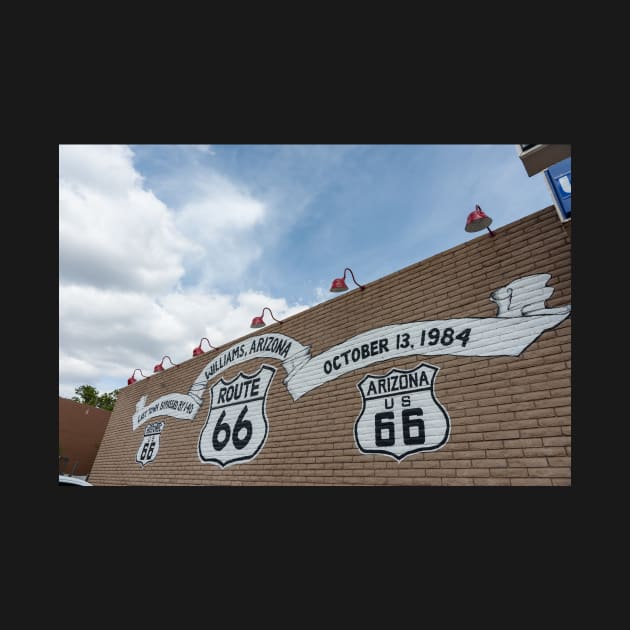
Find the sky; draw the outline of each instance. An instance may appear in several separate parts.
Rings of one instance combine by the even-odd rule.
[[[339,295],[328,288],[349,266],[359,284],[366,284],[479,236],[464,230],[467,216],[478,204],[492,219],[491,230],[506,225],[554,203],[542,173],[528,177],[514,144],[492,145],[262,145],[86,145],[59,145],[59,396],[71,399],[81,385],[91,385],[101,394],[123,388],[137,367],[147,377],[166,354],[176,365],[189,359],[203,336],[216,348],[251,333],[250,321],[267,307],[281,320]],[[356,288],[349,273],[346,278],[350,289]],[[274,323],[266,310],[265,323]]]

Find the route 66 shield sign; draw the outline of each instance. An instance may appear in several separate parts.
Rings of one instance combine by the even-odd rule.
[[[144,431],[144,438],[137,452],[136,461],[143,466],[148,463],[155,460],[159,449],[160,441],[160,436],[165,424],[165,421],[160,421],[149,424]]]
[[[199,456],[203,462],[213,463],[223,467],[236,463],[252,460],[262,448],[268,433],[268,425],[265,408],[267,391],[277,368],[264,365],[255,373],[250,375],[240,372],[232,381],[225,381],[222,377],[211,389],[211,405],[206,422],[201,432],[199,442]]]
[[[393,369],[383,375],[367,375],[356,385],[361,392],[363,404],[362,410],[355,423],[354,432],[357,445],[361,452],[368,454],[373,453],[380,453],[393,457],[399,461],[416,452],[437,450],[445,444],[450,434],[450,419],[446,411],[438,401],[434,391],[434,381],[439,368],[423,362],[415,368],[410,370]]]

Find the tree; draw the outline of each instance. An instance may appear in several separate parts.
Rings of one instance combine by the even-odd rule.
[[[87,385],[83,385],[75,389],[75,394],[79,395],[72,397],[73,402],[74,401],[93,406],[98,406],[97,404],[99,395],[98,391],[93,386]]]
[[[90,385],[83,385],[75,389],[76,396],[71,397],[73,401],[103,409],[112,411],[116,402],[119,389],[109,393],[100,394],[96,388]]]
[[[112,411],[117,400],[118,391],[117,389],[110,393],[105,393],[100,396],[99,395],[97,407],[111,411]]]

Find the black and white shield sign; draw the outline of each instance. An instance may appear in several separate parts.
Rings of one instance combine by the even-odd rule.
[[[165,421],[160,421],[149,424],[144,431],[144,438],[137,452],[136,461],[143,466],[148,463],[155,460],[159,449],[160,441],[160,436],[165,424]]]
[[[203,462],[213,463],[223,467],[236,463],[252,460],[262,448],[268,433],[268,424],[265,411],[267,390],[277,369],[264,364],[256,373],[249,375],[241,372],[231,381],[225,381],[222,377],[211,389],[211,405],[206,422],[201,432],[199,442],[199,456]]]
[[[450,434],[450,418],[435,396],[434,383],[436,375],[440,368],[423,362],[415,368],[410,370],[393,369],[383,375],[367,375],[357,385],[361,393],[363,402],[362,410],[355,423],[354,432],[358,448],[364,453],[380,453],[393,457],[399,461],[416,452],[437,450],[445,444]]]

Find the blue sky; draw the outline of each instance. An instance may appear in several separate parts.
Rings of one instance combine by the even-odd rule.
[[[189,359],[202,336],[218,347],[250,332],[250,319],[268,305],[279,320],[337,296],[329,291],[330,283],[349,266],[362,285],[481,235],[463,231],[467,216],[478,203],[497,228],[553,204],[542,173],[529,178],[517,154],[516,145],[444,145],[59,145],[59,200],[60,396],[71,398],[80,385],[91,384],[101,393],[124,387],[135,367],[148,376],[165,354],[177,364]]]

